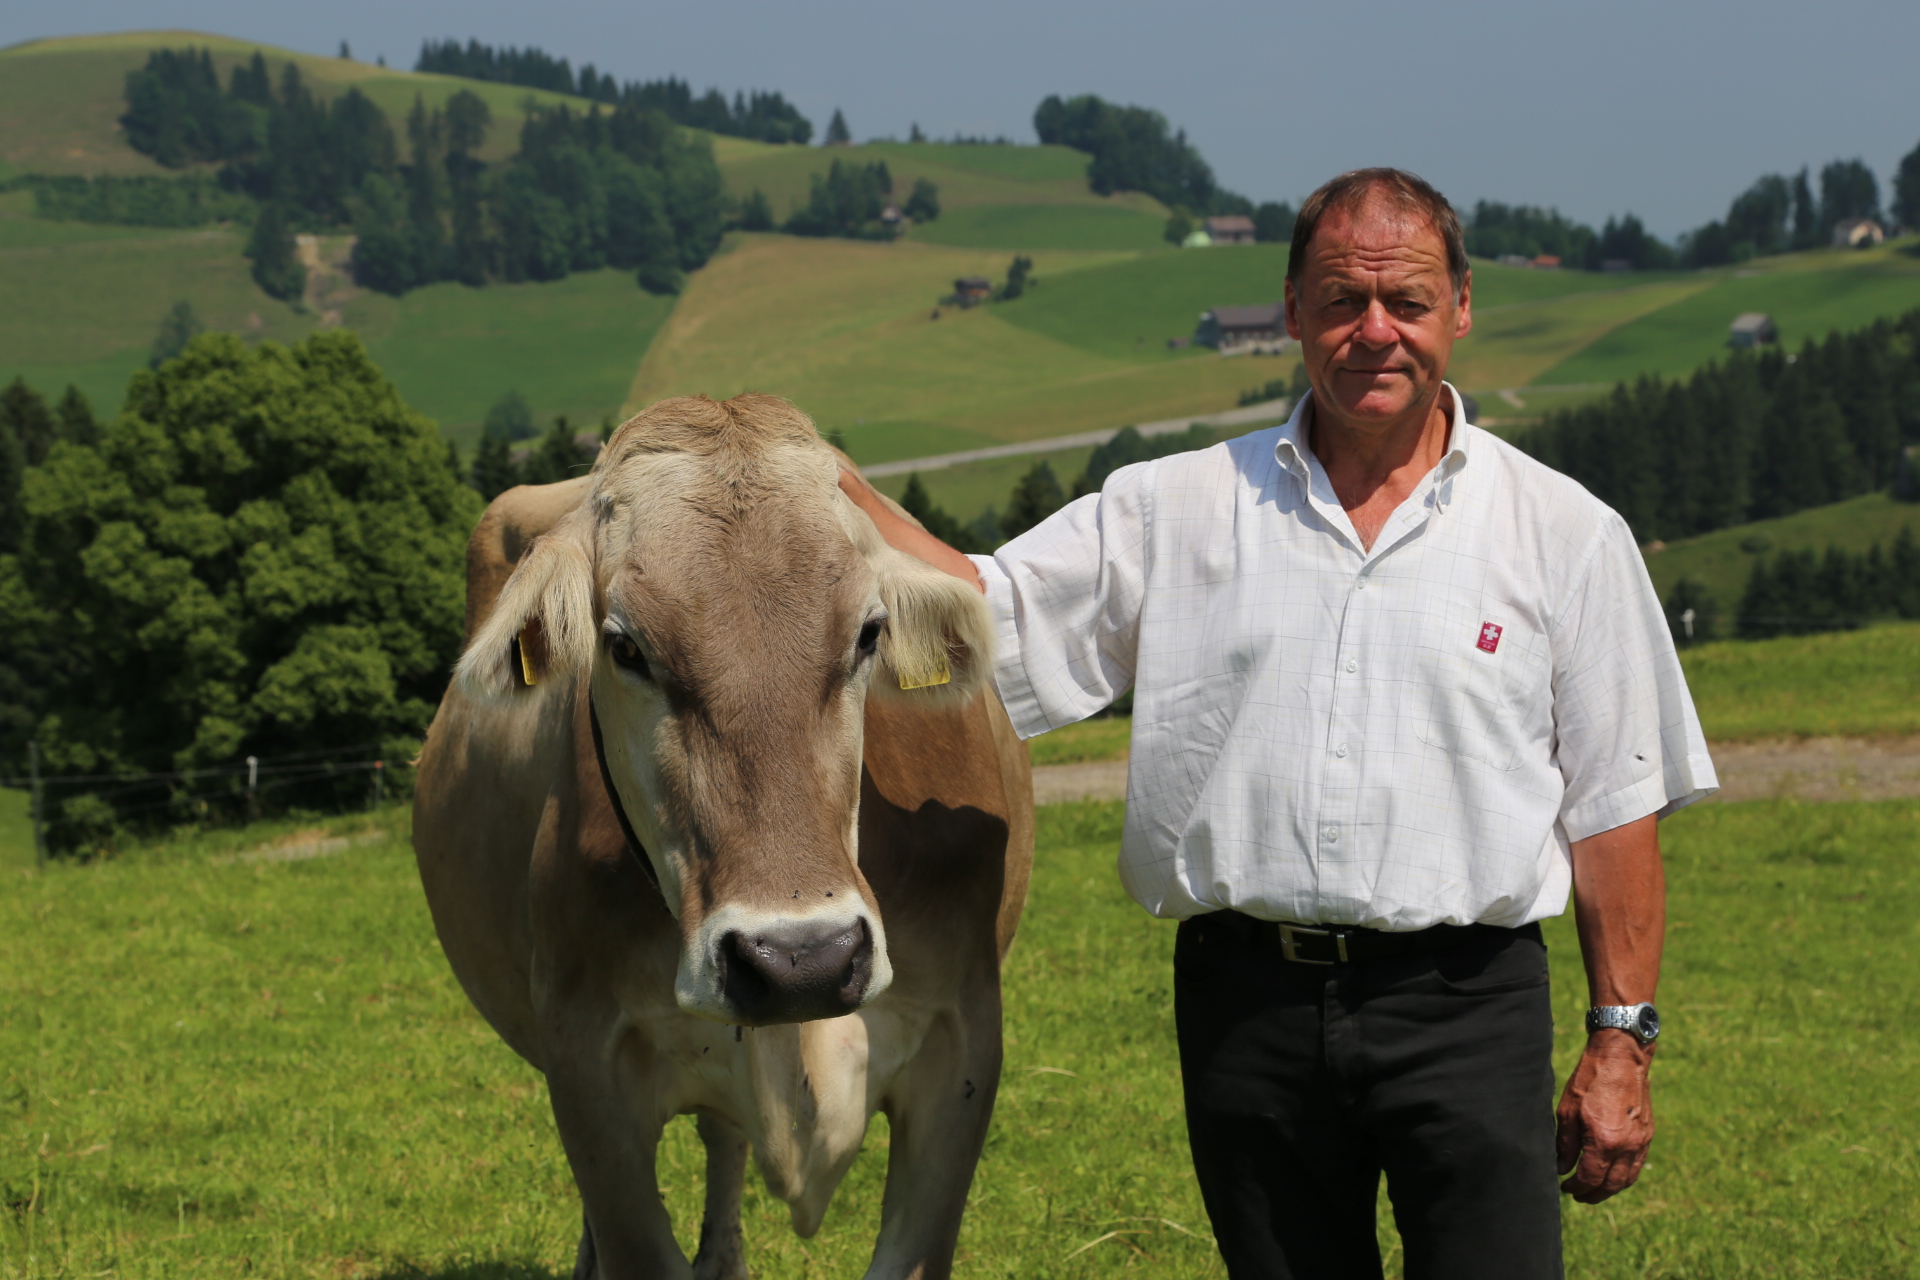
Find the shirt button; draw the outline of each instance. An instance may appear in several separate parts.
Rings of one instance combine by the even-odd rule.
[[[1349,658],[1346,663],[1345,670],[1349,673],[1357,672],[1358,663],[1357,659]]]
[[[1368,583],[1368,579],[1364,576],[1359,578],[1356,584],[1356,590],[1363,591],[1367,589]]]
[[[1330,826],[1324,829],[1323,835],[1326,842],[1331,843],[1337,843],[1339,836],[1339,828],[1336,826]]]
[[[1336,747],[1335,752],[1336,757],[1344,759],[1349,755],[1349,748],[1348,744],[1342,743]]]

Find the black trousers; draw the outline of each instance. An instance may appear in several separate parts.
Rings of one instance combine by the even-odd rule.
[[[1382,1171],[1403,1243],[1407,1280],[1549,1280],[1562,1276],[1559,1205],[1553,1146],[1552,1026],[1545,949],[1537,926],[1491,933],[1453,951],[1322,967],[1288,961],[1250,919],[1227,911],[1183,922],[1176,945],[1176,1017],[1191,1148],[1200,1186],[1231,1280],[1323,1280],[1382,1276],[1374,1211]]]

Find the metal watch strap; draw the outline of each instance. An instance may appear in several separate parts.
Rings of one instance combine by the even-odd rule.
[[[1649,1002],[1628,1005],[1598,1006],[1588,1009],[1586,1017],[1586,1027],[1589,1033],[1603,1029],[1618,1029],[1631,1034],[1643,1044],[1650,1043],[1659,1036],[1659,1022],[1657,1013]]]

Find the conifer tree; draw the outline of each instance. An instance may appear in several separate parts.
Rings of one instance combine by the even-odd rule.
[[[161,364],[178,356],[190,341],[205,329],[189,301],[183,300],[174,305],[163,318],[150,352],[149,367],[157,369]]]
[[[849,127],[840,108],[836,107],[832,116],[824,138],[824,144],[829,146],[850,144],[851,138]]]
[[[502,492],[521,483],[518,469],[512,456],[511,445],[505,436],[490,433],[483,436],[475,456],[471,473],[473,487],[489,502]]]
[[[303,295],[306,284],[306,269],[298,260],[294,234],[286,210],[278,203],[269,203],[261,209],[246,249],[254,280],[268,295],[287,302],[297,302]]]
[[[1032,528],[1065,505],[1066,497],[1048,461],[1041,460],[1016,485],[1009,498],[1008,509],[1000,519],[1001,529],[1008,539],[1014,538]]]

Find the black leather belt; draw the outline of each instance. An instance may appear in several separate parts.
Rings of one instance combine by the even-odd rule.
[[[1283,922],[1254,921],[1248,918],[1263,939],[1279,947],[1285,960],[1301,964],[1331,965],[1421,954],[1432,954],[1474,944],[1487,946],[1526,930],[1537,932],[1537,925],[1524,926],[1522,930],[1479,924],[1463,926],[1441,925],[1410,932],[1389,932],[1354,926],[1306,925]]]

